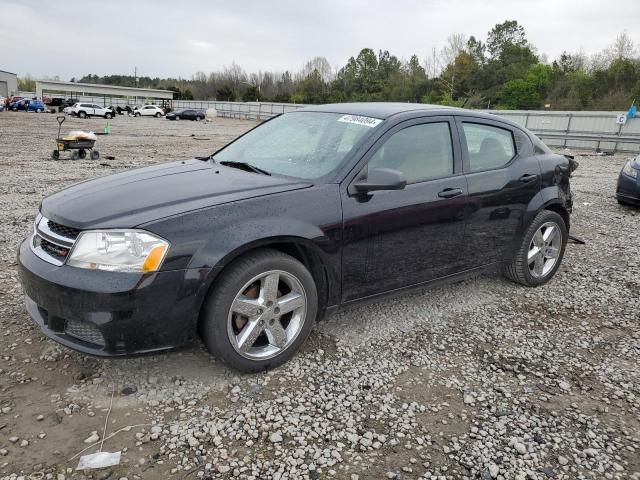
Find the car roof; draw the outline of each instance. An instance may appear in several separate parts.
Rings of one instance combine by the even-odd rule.
[[[382,119],[386,119],[395,115],[411,112],[416,112],[440,115],[461,115],[474,117],[503,122],[514,126],[518,126],[516,123],[499,116],[474,110],[430,104],[382,102],[364,102],[362,103],[339,103],[309,106],[298,109],[297,112],[322,112],[364,116]]]

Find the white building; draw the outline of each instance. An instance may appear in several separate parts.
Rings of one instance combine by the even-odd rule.
[[[1,70],[0,71],[0,97],[8,97],[14,95],[18,93],[17,74]]]

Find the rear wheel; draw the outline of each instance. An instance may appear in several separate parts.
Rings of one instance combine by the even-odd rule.
[[[199,121],[201,120],[201,117],[200,116],[196,116],[196,119],[194,120]]]
[[[204,342],[211,353],[230,367],[241,371],[254,372],[276,367],[292,357],[311,332],[317,313],[317,290],[312,276],[303,264],[294,258],[279,251],[265,249],[248,254],[231,264],[214,286],[205,303],[201,323],[201,334]]]
[[[42,113],[43,111],[43,109],[39,108],[35,111],[38,113]]]
[[[568,232],[564,219],[557,212],[542,209],[531,223],[524,236],[522,243],[513,260],[504,266],[503,272],[506,277],[515,282],[534,287],[547,283],[556,273],[561,263],[568,238]]]
[[[176,117],[175,115],[175,120],[178,120],[176,121],[180,120],[180,116],[178,114]]]
[[[98,160],[99,158],[99,151],[95,150],[91,150],[90,155],[91,160]]]

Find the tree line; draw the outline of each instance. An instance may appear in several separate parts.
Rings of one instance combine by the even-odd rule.
[[[445,46],[439,49],[434,48],[422,61],[416,54],[406,61],[385,50],[375,51],[366,47],[340,67],[333,68],[325,57],[317,57],[307,62],[299,72],[247,72],[235,63],[209,75],[198,71],[189,79],[123,75],[100,76],[91,74],[71,81],[173,90],[177,99],[286,102],[311,104],[354,101],[384,101],[417,102],[474,108],[579,110],[613,110],[626,109],[636,97],[640,99],[640,55],[627,32],[622,32],[608,48],[590,56],[582,52],[563,52],[558,58],[551,61],[530,43],[523,27],[512,19],[494,26],[484,39],[457,33],[450,35]]]

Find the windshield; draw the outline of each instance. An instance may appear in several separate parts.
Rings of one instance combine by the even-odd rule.
[[[330,173],[340,166],[347,155],[368,134],[382,121],[368,117],[330,113],[310,112],[291,112],[269,121],[248,133],[216,154],[213,158],[219,163],[230,162],[245,163],[273,174],[308,179],[320,178]]]

